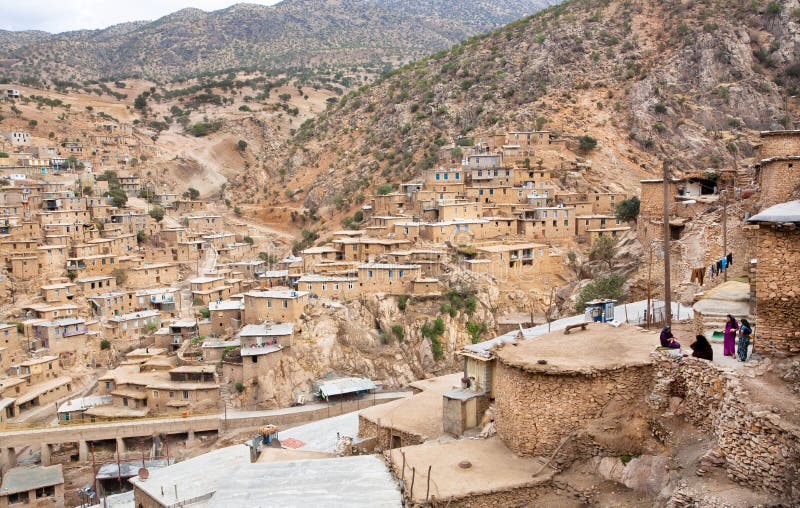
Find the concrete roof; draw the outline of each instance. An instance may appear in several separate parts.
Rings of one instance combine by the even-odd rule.
[[[242,328],[238,335],[239,337],[266,336],[281,336],[293,333],[294,327],[294,323],[276,323],[271,325],[263,324],[249,324]]]
[[[327,396],[346,394],[364,390],[372,390],[376,388],[374,382],[369,379],[365,378],[345,377],[347,378],[340,378],[320,381],[315,383],[315,387],[320,391]]]
[[[496,356],[505,364],[531,372],[537,372],[547,374],[591,374],[598,371],[645,365],[652,363],[650,355],[659,344],[658,333],[625,324],[617,326],[603,323],[589,323],[586,331],[575,330],[568,335],[558,331],[542,336],[535,340],[529,340],[514,344],[507,344],[495,352]]]
[[[240,310],[244,308],[243,302],[240,300],[223,300],[218,302],[214,301],[210,302],[208,307],[210,311],[233,310]]]
[[[366,264],[359,265],[358,269],[406,269],[411,270],[416,269],[420,269],[422,265],[408,264],[398,264],[376,263],[368,263]]]
[[[109,404],[113,401],[111,395],[99,395],[95,396],[88,396],[69,400],[60,405],[57,412],[62,413],[83,410],[96,406],[105,404]]]
[[[204,505],[222,508],[240,508],[244,506],[321,507],[354,507],[385,508],[402,506],[400,490],[384,461],[373,455],[261,463],[250,464],[240,469],[220,483],[216,492]]]
[[[140,489],[167,507],[191,500],[199,500],[210,498],[217,489],[219,483],[226,482],[240,473],[242,468],[250,464],[249,448],[241,444],[220,449],[180,462],[168,467],[152,471],[147,480],[142,480],[137,476],[130,480],[134,487]],[[247,505],[241,504],[237,508]]]
[[[29,366],[37,364],[45,363],[53,361],[59,358],[56,356],[44,356],[39,358],[32,358],[27,360],[20,363],[21,366]]]
[[[267,291],[252,291],[245,293],[245,296],[260,298],[297,298],[302,297],[308,295],[308,292],[303,291],[285,290],[269,290]]]
[[[208,340],[203,342],[201,348],[216,348],[237,347],[241,344],[240,340],[236,339],[235,340],[221,341]]]
[[[530,243],[510,244],[503,244],[483,246],[477,246],[476,250],[480,251],[489,252],[505,252],[513,250],[529,249],[542,248],[550,248],[546,244],[534,243]]]
[[[313,274],[309,274],[303,276],[298,279],[298,283],[309,282],[353,282],[358,280],[357,277],[331,276],[319,275]]]
[[[797,200],[774,205],[749,218],[749,222],[768,222],[772,223],[793,222],[800,222],[800,200]]]
[[[9,470],[4,474],[2,484],[0,487],[0,495],[6,496],[11,494],[28,491],[43,487],[56,485],[64,483],[63,473],[61,464],[49,466],[16,467]]]
[[[279,344],[274,344],[266,346],[244,347],[240,347],[240,354],[242,357],[251,356],[258,356],[272,353],[277,352],[282,350],[284,348]]]

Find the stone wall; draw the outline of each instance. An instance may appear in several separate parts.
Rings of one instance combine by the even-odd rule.
[[[761,144],[758,157],[762,159],[779,156],[783,156],[800,155],[800,134],[789,132],[784,133],[775,133],[761,136]]]
[[[650,400],[656,409],[663,410],[667,408],[671,397],[682,397],[686,418],[700,428],[714,435],[721,453],[725,457],[728,476],[736,482],[780,496],[782,500],[792,504],[800,503],[800,483],[796,482],[800,475],[800,427],[782,419],[776,414],[768,410],[763,410],[751,402],[747,393],[735,375],[706,361],[689,357],[676,359],[663,353],[653,353],[658,360],[655,388]]]
[[[384,450],[422,444],[425,440],[422,436],[387,427],[379,426],[375,423],[359,415],[359,424],[357,437],[367,439],[376,437],[376,447]]]
[[[772,161],[763,163],[761,167],[759,180],[761,191],[761,203],[764,208],[795,199],[800,191],[800,160],[794,160],[778,159]]]
[[[779,229],[763,225],[757,231],[757,247],[758,266],[756,272],[756,312],[758,320],[755,336],[754,348],[760,352],[776,352],[794,354],[800,353],[800,272],[796,268],[800,262],[800,231],[796,230]]]
[[[498,362],[496,374],[495,424],[498,434],[510,449],[522,455],[547,455],[555,451],[563,439],[600,416],[603,409],[612,401],[622,401],[637,405],[650,393],[652,382],[652,368],[648,366],[604,371],[589,375],[556,375],[530,372]]]

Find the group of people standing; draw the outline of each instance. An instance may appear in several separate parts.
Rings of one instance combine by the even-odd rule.
[[[726,318],[726,324],[723,336],[723,355],[734,357],[738,356],[738,360],[744,362],[747,358],[748,350],[752,337],[752,329],[749,323],[746,319],[742,319],[741,324],[729,313]],[[697,335],[695,342],[689,346],[693,351],[692,356],[706,360],[713,361],[713,350],[710,343],[704,335]],[[660,337],[661,346],[674,349],[680,349],[681,345],[674,337],[671,331],[671,327],[668,325],[663,327]],[[737,334],[739,338],[737,347],[736,340]]]

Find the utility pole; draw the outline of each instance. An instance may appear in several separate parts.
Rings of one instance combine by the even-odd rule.
[[[724,189],[720,192],[723,196],[723,203],[722,224],[723,246],[723,251],[722,255],[724,259],[727,255],[727,214],[728,190]],[[723,281],[727,283],[727,266],[723,271]]]
[[[670,236],[669,213],[669,164],[665,161],[663,164],[663,227],[664,269],[664,291],[665,313],[665,326],[671,326],[671,291],[670,258]]]

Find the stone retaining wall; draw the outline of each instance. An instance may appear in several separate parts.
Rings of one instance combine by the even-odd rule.
[[[495,399],[495,423],[498,434],[510,449],[522,455],[549,455],[557,448],[563,439],[592,420],[599,417],[604,407],[612,401],[628,401],[633,405],[639,405],[651,391],[653,375],[650,366],[601,371],[590,375],[565,374],[546,374],[527,371],[498,362],[495,370],[496,380],[496,393],[503,394]]]
[[[380,447],[383,450],[422,444],[425,440],[422,436],[387,427],[382,427],[378,428],[377,424],[359,415],[358,438],[376,438],[376,447]],[[392,446],[393,436],[397,437],[400,441],[399,446]]]
[[[656,386],[651,399],[655,408],[662,410],[668,406],[670,397],[676,396],[684,398],[685,417],[700,428],[716,436],[720,452],[725,456],[728,476],[736,482],[780,496],[782,500],[791,504],[800,504],[800,427],[784,420],[777,414],[751,403],[748,393],[733,374],[707,361],[693,358],[676,359],[663,353],[654,353],[658,360],[658,366]]]

